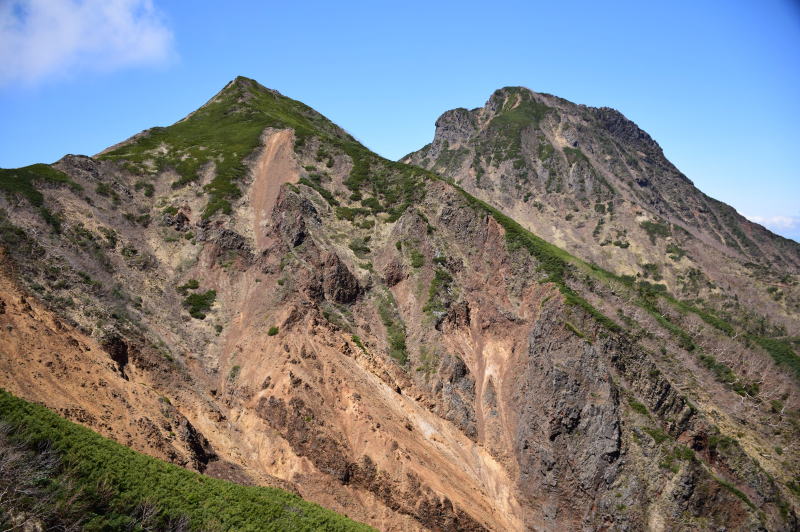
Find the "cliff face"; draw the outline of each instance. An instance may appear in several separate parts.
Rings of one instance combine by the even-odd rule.
[[[148,454],[237,482],[276,485],[383,530],[672,529],[714,528],[790,530],[797,527],[795,481],[798,396],[790,340],[768,337],[770,326],[792,323],[789,288],[760,332],[744,319],[730,323],[706,308],[677,299],[654,283],[627,277],[611,263],[589,264],[538,238],[504,214],[529,213],[519,221],[535,230],[538,218],[521,207],[546,197],[548,181],[529,177],[531,197],[492,166],[443,165],[449,151],[477,150],[471,139],[489,135],[488,115],[509,106],[515,90],[491,100],[485,111],[452,111],[439,120],[435,144],[413,158],[460,180],[464,190],[424,169],[380,159],[312,109],[239,77],[199,110],[172,126],[147,131],[94,157],[68,156],[51,167],[17,170],[41,197],[23,191],[1,195],[4,259],[1,283],[0,385]],[[620,200],[615,183],[595,169],[592,158],[557,150],[550,139],[550,159],[563,183],[560,202],[577,206],[576,216],[596,216],[595,204],[614,205],[608,226],[622,222],[624,209],[633,210],[634,191]],[[539,103],[500,124],[521,131],[520,143],[504,143],[511,167],[528,168],[532,136],[556,119]],[[584,111],[622,141],[655,160],[661,152],[652,140],[613,111]],[[700,240],[670,218],[669,232],[651,247]],[[797,267],[793,247],[773,245],[783,272]],[[564,242],[576,253],[596,246],[566,228]],[[776,344],[790,351],[779,366],[770,355]],[[677,172],[670,186],[691,187]],[[720,242],[712,253],[728,253],[730,245]],[[565,102],[536,94],[551,107]],[[636,216],[656,221],[651,210]]]

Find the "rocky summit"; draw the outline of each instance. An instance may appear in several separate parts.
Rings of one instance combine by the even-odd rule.
[[[614,109],[588,107],[516,86],[497,90],[483,108],[450,110],[437,119],[433,142],[399,162],[383,159],[310,107],[239,76],[198,110],[168,127],[150,128],[92,157],[69,155],[54,163],[0,171],[0,376],[1,398],[0,462],[13,452],[38,465],[54,457],[74,467],[41,469],[61,494],[77,483],[87,504],[67,512],[47,488],[35,513],[26,497],[10,498],[0,522],[15,524],[33,514],[40,525],[75,523],[180,529],[306,529],[453,530],[797,530],[800,491],[800,246],[742,218],[734,209],[703,194],[665,158],[657,142]],[[143,470],[154,487],[165,479],[176,489],[140,488]],[[98,434],[70,425],[29,402],[37,403]],[[106,459],[90,459],[96,447]]]

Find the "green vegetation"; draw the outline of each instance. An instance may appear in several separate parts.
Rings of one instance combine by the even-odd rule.
[[[674,243],[669,243],[666,248],[666,252],[671,260],[676,261],[680,261],[682,257],[686,256],[687,254],[686,250]]]
[[[620,281],[637,290],[638,297],[635,303],[647,311],[658,323],[677,338],[681,346],[688,351],[695,351],[697,347],[692,337],[683,329],[668,318],[666,314],[661,312],[657,305],[657,300],[661,297],[683,312],[692,312],[711,325],[729,335],[733,335],[733,327],[729,324],[714,315],[697,308],[685,302],[676,300],[666,292],[666,286],[659,284],[652,284],[646,281],[640,281],[634,284],[631,278],[617,277]],[[745,381],[739,377],[726,365],[718,361],[711,355],[698,351],[697,355],[701,363],[712,372],[717,380],[728,385],[735,391],[741,395],[756,396],[760,389],[756,383]]]
[[[710,450],[713,452],[717,452],[719,450],[725,450],[738,444],[737,440],[731,437],[719,434],[714,434],[709,437],[709,441],[708,445]]]
[[[493,145],[485,147],[494,152],[495,156],[511,160],[522,160],[522,132],[528,128],[539,128],[539,122],[553,109],[548,106],[535,100],[534,95],[526,89],[519,87],[506,87],[495,92],[491,99],[504,99],[502,107],[495,117],[489,122],[487,137],[493,139]]]
[[[0,169],[0,190],[8,196],[19,195],[27,199],[30,204],[36,207],[41,207],[45,204],[43,194],[35,187],[37,182],[52,185],[66,185],[76,191],[81,190],[82,187],[73,181],[64,173],[45,164],[34,164],[29,166],[13,169]]]
[[[435,175],[425,170],[381,158],[355,142],[343,142],[333,139],[332,144],[346,153],[354,163],[351,171],[344,183],[352,193],[352,197],[361,198],[367,195],[372,197],[360,200],[372,215],[383,211],[389,214],[387,221],[392,222],[397,220],[409,206],[420,200],[425,191],[422,182],[425,177]]]
[[[416,269],[420,268],[424,265],[425,259],[424,255],[420,251],[414,247],[408,245],[409,249],[410,263],[412,267]]]
[[[358,335],[353,335],[352,334],[351,339],[356,346],[365,354],[369,354],[368,353],[361,339]]]
[[[605,219],[601,217],[598,220],[592,234],[594,238],[600,237],[599,236],[605,223]]]
[[[352,325],[353,319],[352,312],[347,307],[333,304],[327,302],[322,305],[322,312],[323,318],[335,327],[349,333],[354,329]]]
[[[228,376],[228,380],[232,382],[236,380],[238,377],[241,371],[241,366],[237,365],[234,365],[230,370]]]
[[[586,335],[573,324],[568,321],[564,323],[565,327],[565,328],[577,336],[582,339],[586,339]]]
[[[800,357],[796,353],[789,342],[779,339],[753,336],[749,338],[754,341],[770,354],[776,364],[788,367],[794,374],[797,379],[800,379]]]
[[[738,489],[731,483],[725,480],[718,477],[713,477],[717,482],[727,490],[740,499],[748,506],[753,510],[757,510],[757,508],[751,500],[742,492]]]
[[[568,162],[570,165],[574,164],[578,162],[585,162],[586,164],[590,164],[588,160],[581,150],[576,148],[564,147],[563,150]]]
[[[695,460],[695,454],[693,450],[686,446],[681,444],[675,444],[670,451],[667,451],[659,462],[659,466],[665,469],[668,469],[674,473],[679,472],[679,466],[674,463],[677,461],[683,461],[690,462]]]
[[[741,228],[739,220],[740,216],[732,207],[712,198],[708,198],[711,203],[716,207],[716,214],[725,227],[735,238],[725,238],[725,244],[746,253],[757,254],[761,253],[758,247],[744,232]]]
[[[549,142],[545,140],[539,144],[538,151],[538,156],[540,160],[545,161],[551,158],[555,151],[554,147]]]
[[[638,413],[647,417],[650,417],[649,411],[646,406],[642,403],[631,397],[629,400],[629,405],[631,409]]]
[[[422,310],[430,315],[436,312],[443,312],[446,310],[445,301],[445,295],[453,280],[452,275],[442,268],[436,268],[433,279],[431,281],[428,292],[428,300]]]
[[[420,347],[419,356],[420,365],[414,369],[418,372],[424,373],[426,377],[431,375],[436,372],[439,365],[440,358],[435,349],[431,350],[425,347]]]
[[[61,233],[61,219],[44,206],[44,195],[37,189],[36,183],[43,183],[51,185],[66,185],[76,192],[82,190],[81,186],[73,181],[64,173],[45,164],[35,164],[15,169],[0,169],[0,192],[5,193],[8,198],[17,195],[26,199],[33,207],[37,207],[44,221],[51,226],[56,233]]]
[[[657,299],[662,298],[684,313],[691,312],[713,327],[732,337],[736,331],[732,325],[711,312],[697,307],[688,302],[678,300],[667,293],[665,285],[653,284],[643,281],[634,284],[633,279],[605,273],[636,290],[639,296],[635,303],[649,312],[660,324],[677,338],[683,348],[692,351],[697,349],[690,335],[680,327],[669,320],[656,306]],[[759,393],[759,387],[757,383],[745,381],[739,377],[726,365],[711,355],[703,353],[697,353],[701,363],[714,374],[716,379],[728,385],[739,394],[755,396]],[[756,343],[766,350],[777,364],[787,367],[800,380],[800,356],[797,355],[789,342],[779,339],[748,335],[747,339]]]
[[[684,301],[679,301],[674,299],[669,296],[665,296],[675,305],[679,308],[685,311],[694,313],[704,321],[710,325],[730,336],[734,336],[734,328],[728,323],[726,321],[711,313],[703,310]]]
[[[184,307],[186,307],[190,315],[194,318],[202,320],[206,317],[206,313],[211,309],[216,297],[216,290],[209,290],[202,293],[194,293],[187,296],[184,301]]]
[[[696,346],[691,336],[679,326],[674,323],[663,313],[659,309],[657,305],[658,299],[662,297],[668,297],[666,291],[666,286],[662,284],[653,284],[646,281],[641,281],[634,283],[632,279],[621,277],[616,278],[626,284],[635,290],[637,295],[636,304],[645,310],[664,328],[677,338],[681,346],[688,351],[694,351]]]
[[[660,269],[659,265],[652,263],[645,263],[641,265],[643,275],[646,279],[651,278],[655,281],[660,281],[663,277],[661,276]]]
[[[99,195],[111,198],[114,204],[118,204],[120,202],[120,198],[118,194],[106,183],[98,183],[94,191]]]
[[[279,327],[275,326],[271,326],[267,332],[268,336],[273,336],[277,335],[279,331]]]
[[[396,304],[391,293],[387,292],[385,296],[379,297],[377,302],[379,315],[387,333],[387,340],[389,347],[389,355],[393,358],[401,365],[405,365],[408,360],[408,356],[406,344],[406,336],[405,327],[396,310]]]
[[[452,150],[447,147],[443,147],[438,156],[436,162],[436,166],[445,170],[459,168],[469,154],[469,149],[463,147],[453,150]]]
[[[337,206],[334,211],[337,218],[346,220],[352,222],[359,216],[363,216],[367,215],[371,212],[367,209],[355,207],[355,208],[341,206]]]
[[[779,301],[783,296],[784,295],[782,291],[776,287],[774,286],[768,286],[767,291],[775,301]]]
[[[335,207],[339,205],[339,203],[331,192],[323,187],[321,183],[320,179],[313,179],[304,177],[298,180],[299,184],[302,184],[311,188],[318,193],[325,199],[328,204]]]
[[[655,443],[659,445],[670,438],[668,434],[659,428],[642,427],[642,430],[648,434],[655,442]]]
[[[360,200],[361,204],[370,211],[373,215],[383,211],[384,209],[378,199],[374,197],[370,197],[368,198],[364,198]]]
[[[186,295],[189,290],[195,290],[199,288],[199,282],[195,279],[189,279],[186,283],[176,288],[177,292],[182,295]]]
[[[144,195],[147,197],[153,197],[155,189],[153,184],[140,180],[135,183],[134,187],[136,191],[142,190]]]
[[[671,235],[671,231],[668,225],[649,221],[643,221],[640,225],[648,235],[652,244],[655,245],[657,238],[665,238]]]
[[[0,421],[10,427],[8,434],[0,434],[0,454],[8,458],[0,490],[9,489],[0,508],[0,527],[10,528],[12,517],[38,509],[45,529],[78,529],[89,531],[112,530],[158,530],[177,529],[180,522],[187,522],[189,530],[276,530],[372,530],[280,489],[240,485],[205,476],[136,452],[85,428],[65,420],[43,407],[25,402],[0,389]]]
[[[746,395],[754,396],[759,393],[759,385],[756,383],[742,381],[728,366],[720,362],[712,355],[704,353],[698,353],[698,358],[703,365],[712,372],[717,380],[731,386],[735,391],[741,395]]]
[[[173,186],[180,187],[199,179],[201,170],[210,163],[215,166],[215,177],[204,187],[208,195],[208,202],[202,215],[206,218],[218,212],[230,214],[232,201],[241,195],[237,182],[245,175],[246,169],[243,160],[259,146],[262,131],[267,127],[291,128],[295,131],[296,144],[302,146],[309,136],[320,134],[355,142],[317,112],[301,103],[263,88],[252,80],[239,77],[207,104],[185,119],[170,126],[153,128],[135,142],[120,147],[100,157],[126,163],[139,173],[145,173],[146,161],[153,161],[158,172],[172,167],[180,176]]]
[[[371,249],[367,243],[368,240],[363,238],[355,238],[349,243],[349,247],[358,258],[365,258],[371,251]]]
[[[331,168],[335,165],[335,160],[333,156],[324,149],[325,148],[320,147],[317,151],[316,156],[317,161],[323,162],[324,160],[326,168]],[[315,167],[311,167],[312,169]]]
[[[567,285],[567,280],[572,264],[581,262],[559,248],[547,242],[523,228],[520,224],[484,202],[472,196],[459,187],[453,185],[462,193],[472,207],[490,215],[505,229],[505,236],[509,250],[525,249],[539,262],[538,269],[548,275],[546,281],[552,282],[558,286],[567,303],[579,307],[594,318],[598,323],[610,331],[617,332],[622,330],[619,325],[599,311]],[[600,267],[585,265],[594,271],[601,272]],[[605,271],[608,276],[613,275]]]

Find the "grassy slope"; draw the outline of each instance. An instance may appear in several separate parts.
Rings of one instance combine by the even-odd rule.
[[[394,163],[378,158],[329,120],[306,105],[269,90],[252,80],[240,77],[230,84],[208,103],[187,118],[168,127],[153,128],[145,135],[100,157],[117,161],[136,174],[147,174],[149,168],[156,172],[171,168],[180,176],[172,185],[177,188],[199,179],[199,172],[209,163],[215,164],[215,178],[204,187],[209,196],[203,217],[208,217],[218,212],[230,214],[231,204],[241,193],[237,183],[248,172],[243,160],[258,148],[263,130],[268,127],[294,129],[296,141],[295,147],[299,148],[313,135],[335,150],[346,153],[353,162],[354,168],[348,186],[354,191],[360,189],[370,176],[368,192],[384,200],[377,210],[390,210],[399,206],[403,208],[415,198],[417,170],[403,165],[404,181],[390,182],[385,179]],[[150,161],[155,164],[154,168],[148,165]],[[309,181],[309,186],[319,185]]]
[[[204,215],[209,216],[219,211],[230,214],[230,201],[241,194],[236,182],[246,174],[246,167],[243,160],[259,146],[262,132],[267,127],[294,129],[298,144],[311,134],[323,134],[346,141],[352,139],[320,114],[304,104],[268,90],[252,80],[240,77],[236,79],[207,104],[185,119],[167,127],[152,128],[147,134],[100,157],[123,162],[133,173],[146,173],[147,167],[144,163],[150,159],[154,162],[156,171],[171,168],[179,174],[178,180],[173,184],[176,188],[199,179],[199,172],[208,162],[216,164],[216,174],[213,180],[205,186],[209,199]]]
[[[79,187],[67,175],[45,164],[40,163],[15,169],[0,169],[0,190],[9,195],[18,194],[26,198],[34,207],[41,207],[44,202],[43,194],[34,186],[37,182],[69,185],[73,187]]]
[[[68,185],[74,190],[80,190],[80,186],[74,182],[64,173],[45,164],[39,163],[15,169],[0,169],[0,192],[5,193],[7,197],[22,196],[33,206],[39,209],[41,215],[47,223],[51,225],[56,232],[60,232],[60,220],[51,213],[44,204],[44,197],[37,187],[37,183],[44,183],[50,185]]]
[[[138,505],[145,499],[160,508],[162,523],[170,516],[183,515],[190,518],[192,529],[260,530],[372,530],[366,526],[350,520],[280,489],[243,486],[201,475],[136,452],[80,426],[65,420],[43,407],[26,402],[0,389],[0,421],[11,425],[13,438],[32,449],[43,449],[43,442],[48,442],[60,457],[64,467],[55,478],[42,479],[48,490],[59,492],[63,498],[75,495],[90,507],[84,529],[93,530],[125,528]],[[109,484],[115,492],[110,502],[99,503],[98,486],[103,483]],[[74,484],[70,488],[66,471]],[[3,520],[0,510],[0,525]]]

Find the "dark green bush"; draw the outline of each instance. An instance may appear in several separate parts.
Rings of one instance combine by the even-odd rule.
[[[410,261],[411,266],[416,269],[421,268],[425,262],[425,258],[423,254],[417,249],[412,247],[409,251]]]
[[[184,305],[187,309],[190,315],[194,318],[203,320],[206,316],[206,313],[211,309],[216,297],[216,290],[209,290],[202,293],[196,293],[188,295],[184,301]]]
[[[195,290],[199,288],[199,282],[195,279],[189,279],[186,283],[176,288],[176,291],[182,295],[186,295],[189,290]]]
[[[645,416],[650,417],[649,411],[646,406],[642,403],[638,401],[633,398],[629,398],[629,404],[631,409],[640,414]]]

